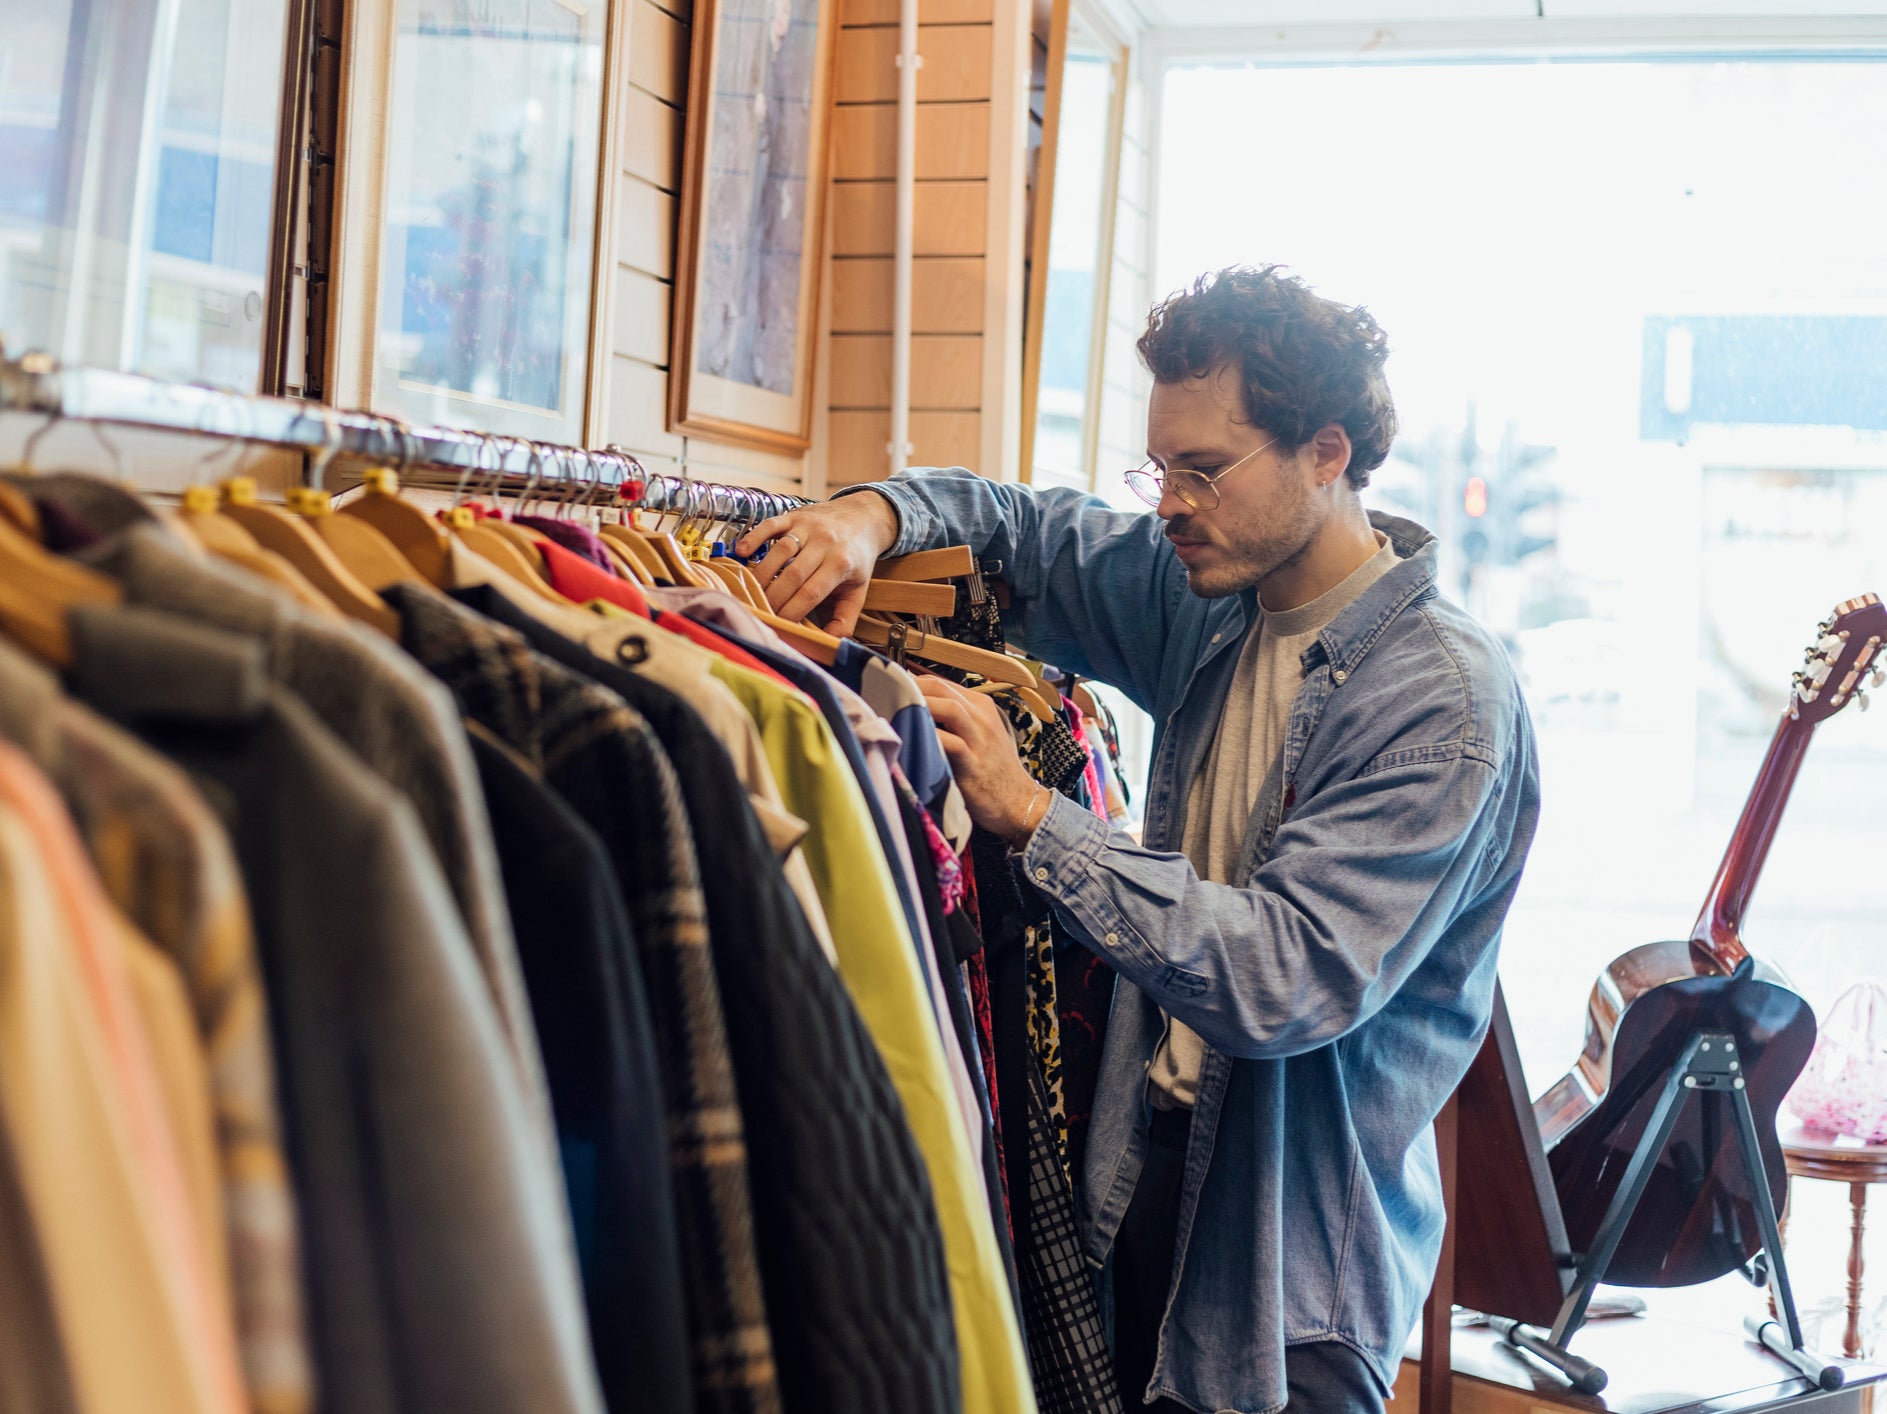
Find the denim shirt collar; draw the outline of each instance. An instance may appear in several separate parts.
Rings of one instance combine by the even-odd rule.
[[[1401,561],[1328,624],[1304,655],[1303,664],[1307,674],[1323,661],[1347,675],[1358,666],[1381,635],[1401,613],[1435,585],[1438,541],[1432,533],[1413,521],[1379,512],[1370,512],[1370,525],[1387,537]]]

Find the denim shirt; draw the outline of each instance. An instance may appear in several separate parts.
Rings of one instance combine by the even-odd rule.
[[[1213,1414],[1264,1414],[1285,1404],[1284,1347],[1336,1339],[1357,1350],[1387,1390],[1434,1273],[1445,1221],[1431,1123],[1473,1059],[1490,1018],[1499,935],[1537,823],[1538,775],[1531,725],[1510,664],[1495,638],[1435,589],[1436,539],[1414,523],[1372,513],[1401,561],[1326,627],[1302,658],[1307,675],[1292,705],[1284,749],[1262,789],[1243,844],[1243,888],[1202,881],[1181,851],[1189,784],[1211,745],[1256,597],[1197,598],[1155,515],[1118,512],[1091,495],[996,484],[963,469],[917,471],[867,488],[888,497],[902,520],[894,554],[960,543],[1001,562],[1015,598],[1005,626],[1035,656],[1118,687],[1157,722],[1142,844],[1057,796],[1021,856],[1027,875],[1072,929],[1134,985],[1115,990],[1085,1171],[1082,1241],[1092,1264],[1105,1265],[1147,1151],[1147,1071],[1162,1034],[1162,1007],[1206,1041],[1180,1205],[1176,1268],[1150,1388],[1125,1397],[1164,1396]]]

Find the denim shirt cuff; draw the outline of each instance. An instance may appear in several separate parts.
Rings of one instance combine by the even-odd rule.
[[[921,498],[911,489],[893,482],[872,482],[849,487],[834,494],[830,500],[862,492],[875,493],[890,503],[899,523],[897,538],[891,548],[884,553],[886,557],[905,555],[929,547],[939,528]]]
[[[1071,895],[1080,881],[1089,876],[1089,865],[1107,844],[1110,828],[1106,821],[1057,792],[1019,857],[1028,879],[1041,894],[1056,901]]]

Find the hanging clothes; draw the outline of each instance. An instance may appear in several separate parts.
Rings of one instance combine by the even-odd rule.
[[[122,487],[53,476],[29,484],[50,542],[123,587],[124,604],[71,611],[67,684],[0,644],[0,968],[36,969],[24,1011],[0,988],[0,1102],[0,1255],[18,1275],[0,1308],[41,1352],[0,1384],[50,1414],[147,1406],[188,1411],[728,1414],[1008,1414],[1120,1407],[1087,1367],[1106,1354],[1090,1272],[1074,1248],[1069,1158],[1084,1113],[1072,964],[1008,861],[983,858],[922,693],[907,671],[850,642],[819,667],[732,596],[693,586],[645,591],[587,526],[535,517],[543,541],[489,561],[438,531],[450,593],[384,563],[373,574],[394,640],[291,596],[199,516],[179,526],[232,559],[207,561]],[[1032,771],[1056,777],[1065,750],[1081,762],[1081,800],[1104,796],[1081,723],[1015,721]],[[45,1084],[97,1172],[60,1194],[38,1105]],[[85,1284],[109,1237],[137,1304],[92,1301]],[[375,553],[434,558],[414,514]],[[53,1084],[35,1045],[78,1071]],[[1001,641],[993,603],[979,598],[975,622]]]
[[[72,614],[75,693],[184,767],[222,818],[243,869],[268,996],[283,1115],[299,1204],[319,1390],[325,1404],[354,1412],[428,1409],[600,1411],[565,1206],[501,1020],[457,907],[412,809],[273,678],[262,643],[152,609],[86,609]]]
[[[706,945],[705,900],[674,771],[643,717],[619,697],[532,650],[520,635],[443,596],[414,585],[394,585],[384,595],[401,617],[403,646],[444,681],[464,711],[528,760],[603,840],[623,885],[663,1054],[663,1097],[668,1120],[670,1166],[680,1234],[697,1410],[766,1414],[781,1407],[754,1241],[744,1138],[718,987]]]
[[[604,843],[524,758],[475,721],[467,730],[488,805],[513,923],[552,1091],[566,1194],[571,1209],[599,1376],[609,1405],[654,1414],[688,1414],[694,1408],[678,1230],[668,1165],[657,1039],[627,911]]]
[[[646,663],[635,653],[600,656],[558,635],[489,589],[454,596],[527,636],[538,650],[620,692],[646,714],[675,762],[706,875],[715,882],[708,896],[711,943],[723,989],[743,1096],[764,1093],[764,1102],[745,1101],[757,1162],[764,1151],[770,1182],[755,1189],[756,1230],[779,1301],[769,1301],[784,1394],[791,1409],[965,1408],[943,1230],[922,1152],[902,1112],[899,1090],[843,983],[809,953],[792,909],[759,861],[760,841],[742,822],[741,792],[722,753],[686,703],[635,671]],[[755,682],[778,701],[813,710],[767,680],[737,673],[729,681]],[[798,996],[789,1028],[779,1024],[782,1000]],[[810,1104],[811,1095],[851,1098],[829,1107]]]
[[[241,571],[193,556],[160,526],[145,523],[96,544],[80,558],[123,584],[129,602],[159,609],[264,642],[268,672],[308,706],[382,782],[410,803],[447,882],[506,1031],[510,1052],[540,1126],[546,1154],[554,1153],[549,1099],[473,764],[449,696],[386,640],[346,623],[318,618]]]
[[[313,1405],[312,1373],[303,1316],[295,1205],[282,1143],[267,1011],[248,910],[235,857],[213,814],[183,772],[99,716],[63,695],[52,673],[0,642],[0,737],[13,742],[56,784],[79,829],[100,882],[118,909],[172,960],[185,987],[208,1066],[220,1189],[216,1221],[224,1232],[233,1286],[234,1312],[249,1401],[260,1414],[292,1414]]]
[[[150,1407],[235,1414],[244,1402],[228,1306],[220,1308],[198,1206],[191,1198],[184,1136],[163,1090],[202,1077],[179,1077],[154,1048],[148,1026],[159,997],[139,994],[135,941],[91,878],[78,839],[51,785],[16,748],[0,745],[0,1082],[0,1100],[23,1195],[43,1251],[59,1339],[33,1357],[37,1363],[65,1358],[78,1406],[87,1411]],[[45,1370],[40,1383],[63,1384],[59,1371]]]

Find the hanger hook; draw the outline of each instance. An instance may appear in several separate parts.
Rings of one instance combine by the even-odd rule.
[[[532,497],[541,483],[543,474],[543,447],[535,441],[521,441],[529,450],[527,466],[530,479],[520,497],[519,510],[524,514],[529,514]]]
[[[343,432],[336,413],[333,408],[322,405],[319,410],[325,433],[322,446],[311,465],[308,474],[310,487],[315,490],[323,489],[327,468],[341,449]]]
[[[475,470],[482,469],[484,448],[483,438],[488,434],[478,433],[467,433],[466,448],[472,455],[469,463],[461,467],[459,476],[454,487],[451,504],[452,509],[457,510],[464,502],[466,485]],[[475,437],[481,439],[475,446],[470,439]]]
[[[586,489],[578,478],[579,449],[565,446],[560,453],[560,464],[562,468],[565,487],[559,514],[567,520],[575,504],[579,489]]]

